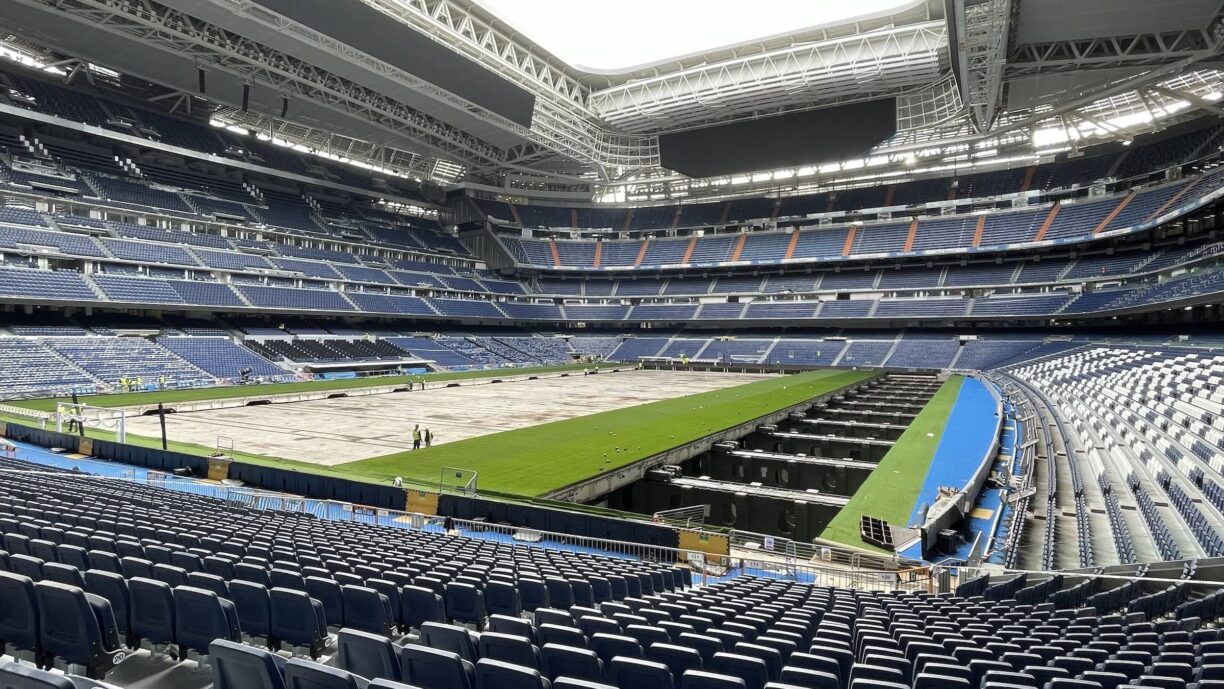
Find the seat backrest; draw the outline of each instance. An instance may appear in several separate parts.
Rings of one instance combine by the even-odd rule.
[[[0,689],[74,689],[74,683],[68,677],[16,662],[0,663]]]
[[[374,589],[362,586],[345,585],[341,588],[344,609],[345,627],[373,633],[390,635],[395,622],[388,598]]]
[[[669,643],[655,643],[646,650],[646,657],[651,660],[662,663],[668,666],[674,678],[679,679],[688,669],[702,669],[703,661],[701,654],[696,649]]]
[[[475,663],[479,656],[478,655],[471,635],[466,628],[460,626],[427,621],[420,626],[420,637],[423,644],[432,648],[447,650],[457,653],[460,657],[469,662]]]
[[[445,611],[441,595],[426,587],[411,585],[401,587],[402,618],[405,624],[412,628],[420,628],[425,622],[446,622]]]
[[[454,652],[417,645],[407,645],[400,648],[399,652],[403,681],[408,684],[437,689],[471,689],[474,682],[474,666]]]
[[[590,647],[606,664],[614,657],[621,656],[625,657],[638,658],[642,657],[642,648],[635,638],[620,635],[601,633],[596,633],[590,637]]]
[[[234,603],[238,614],[240,626],[243,632],[251,636],[268,637],[271,633],[271,601],[268,589],[261,585],[253,582],[235,580],[227,583],[229,594],[228,598]]]
[[[550,689],[550,683],[535,669],[517,666],[497,660],[481,659],[476,665],[475,672],[476,683],[475,689]]]
[[[80,588],[85,588],[83,573],[76,567],[62,564],[55,562],[48,562],[42,566],[42,575],[44,581],[49,581],[56,582]]]
[[[121,575],[106,571],[92,569],[84,572],[85,588],[87,592],[102,597],[108,601],[120,635],[126,635],[130,630],[130,595],[127,582]]]
[[[103,597],[93,596],[92,602],[82,588],[43,580],[35,585],[40,619],[44,621],[41,632],[41,640],[44,653],[70,663],[106,669],[113,666],[109,653],[120,649],[117,629],[109,605]]]
[[[539,650],[525,637],[491,632],[481,633],[478,643],[479,657],[499,660],[526,667],[538,668],[539,660]]]
[[[483,624],[484,618],[487,616],[483,592],[473,584],[462,582],[451,582],[446,585],[444,599],[447,612],[452,619],[466,623]]]
[[[721,652],[715,654],[709,665],[710,670],[717,673],[738,677],[743,680],[747,689],[763,689],[764,685],[770,678],[766,663],[762,659],[735,653]]]
[[[227,640],[218,640],[210,644],[208,653],[213,672],[213,689],[286,689],[280,667],[279,657],[266,650]]]
[[[524,637],[534,643],[536,635],[535,628],[530,621],[516,616],[494,614],[489,617],[488,627],[490,631]]]
[[[273,637],[297,646],[314,646],[326,637],[326,622],[321,604],[304,592],[280,588],[273,588],[268,591],[270,606],[270,628]],[[237,582],[231,582],[232,590]]]
[[[189,586],[179,586],[173,589],[173,598],[175,607],[176,633],[177,643],[184,648],[205,655],[212,640],[217,639],[240,640],[239,621],[234,604],[230,600],[221,599],[211,591]]]
[[[299,658],[292,658],[284,666],[284,678],[286,689],[365,689],[365,682],[352,673],[311,661]]]
[[[5,601],[0,607],[0,639],[21,649],[34,650],[38,648],[41,642],[37,599],[33,582],[30,578],[23,575],[0,571],[0,601]]]
[[[746,684],[740,677],[699,670],[689,670],[681,677],[679,689],[746,689]]]
[[[634,658],[614,657],[609,665],[610,676],[617,687],[629,687],[633,689],[673,689],[673,676],[668,666],[661,663]]]
[[[132,633],[155,644],[168,644],[175,642],[175,610],[172,589],[163,582],[141,577],[129,578],[128,583],[131,603],[130,614]]]
[[[595,681],[601,681],[604,677],[603,663],[593,651],[585,649],[546,643],[540,650],[540,666],[546,676],[550,679],[555,679],[562,676]]]
[[[342,629],[337,636],[338,649],[336,663],[339,668],[367,678],[377,677],[398,680],[402,677],[397,649],[387,637],[358,630]]]
[[[326,622],[329,627],[344,627],[344,609],[342,591],[339,583],[335,580],[318,577],[305,577],[306,592],[313,598],[317,600],[322,604],[326,617]]]

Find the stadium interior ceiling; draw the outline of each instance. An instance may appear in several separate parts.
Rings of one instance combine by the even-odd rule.
[[[511,195],[553,194],[584,201],[642,202],[795,192],[943,172],[1025,165],[1069,155],[1094,142],[1130,139],[1206,113],[1218,114],[1223,80],[1217,66],[1222,36],[1220,5],[1213,0],[1173,0],[1169,2],[1082,0],[1068,13],[1048,0],[932,0],[902,3],[889,10],[611,74],[582,72],[562,61],[480,4],[455,0],[345,0],[333,3],[249,2],[237,7],[223,0],[15,1],[0,6],[0,25],[9,30],[11,45],[46,64],[65,66],[75,79],[79,64],[99,65],[156,85],[162,105],[211,109],[217,121],[440,184],[469,183]],[[773,170],[749,148],[727,147],[721,173],[692,178],[666,169],[660,154],[672,134],[761,120],[785,134],[789,117],[810,110],[826,111],[826,129],[807,133],[810,161]],[[852,157],[821,151],[852,123],[850,111],[838,121],[840,106],[883,100],[894,104],[896,126]]]

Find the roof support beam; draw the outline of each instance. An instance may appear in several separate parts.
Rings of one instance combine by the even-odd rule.
[[[978,132],[988,132],[994,124],[1001,100],[1003,76],[1012,11],[1012,0],[954,0],[957,35],[962,98],[969,111],[972,124]]]

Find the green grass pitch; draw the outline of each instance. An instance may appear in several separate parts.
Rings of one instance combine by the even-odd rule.
[[[859,532],[860,517],[865,514],[882,519],[892,524],[906,525],[918,495],[921,490],[929,467],[963,382],[963,376],[956,375],[947,380],[904,432],[844,508],[834,518],[821,535],[823,539],[879,552],[888,552],[863,542]]]
[[[874,373],[858,371],[819,370],[585,416],[444,444],[425,450],[393,454],[329,467],[269,456],[236,452],[235,460],[319,474],[385,483],[399,475],[407,484],[436,489],[444,466],[457,467],[479,471],[479,491],[535,497],[622,466],[712,433],[869,378]],[[323,381],[258,386],[260,395],[313,389],[337,390],[423,379],[430,381],[590,368],[576,366],[472,372],[409,377]],[[254,391],[250,386],[91,396],[83,400],[92,405],[110,407],[251,395]],[[212,448],[171,441],[169,450],[207,456]],[[13,404],[35,410],[54,410],[57,399],[25,400]],[[128,444],[159,448],[159,439],[128,434]],[[113,433],[89,428],[88,436],[111,441]],[[0,415],[0,419],[27,424],[28,419]]]
[[[438,482],[444,466],[478,471],[478,490],[529,496],[540,496],[716,432],[858,382],[874,375],[869,372],[821,370],[769,379],[748,384],[482,436],[417,451],[404,452],[347,463],[337,468],[349,471],[351,477],[385,481],[398,476],[419,483]]]

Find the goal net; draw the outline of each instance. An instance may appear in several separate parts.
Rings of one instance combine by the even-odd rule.
[[[57,432],[79,432],[79,427],[100,429],[114,433],[117,441],[121,443],[126,442],[126,411],[119,409],[104,408],[84,404],[58,403],[55,416]]]
[[[440,485],[440,491],[458,493],[471,496],[476,495],[477,487],[477,471],[452,467],[444,467],[441,472]]]

